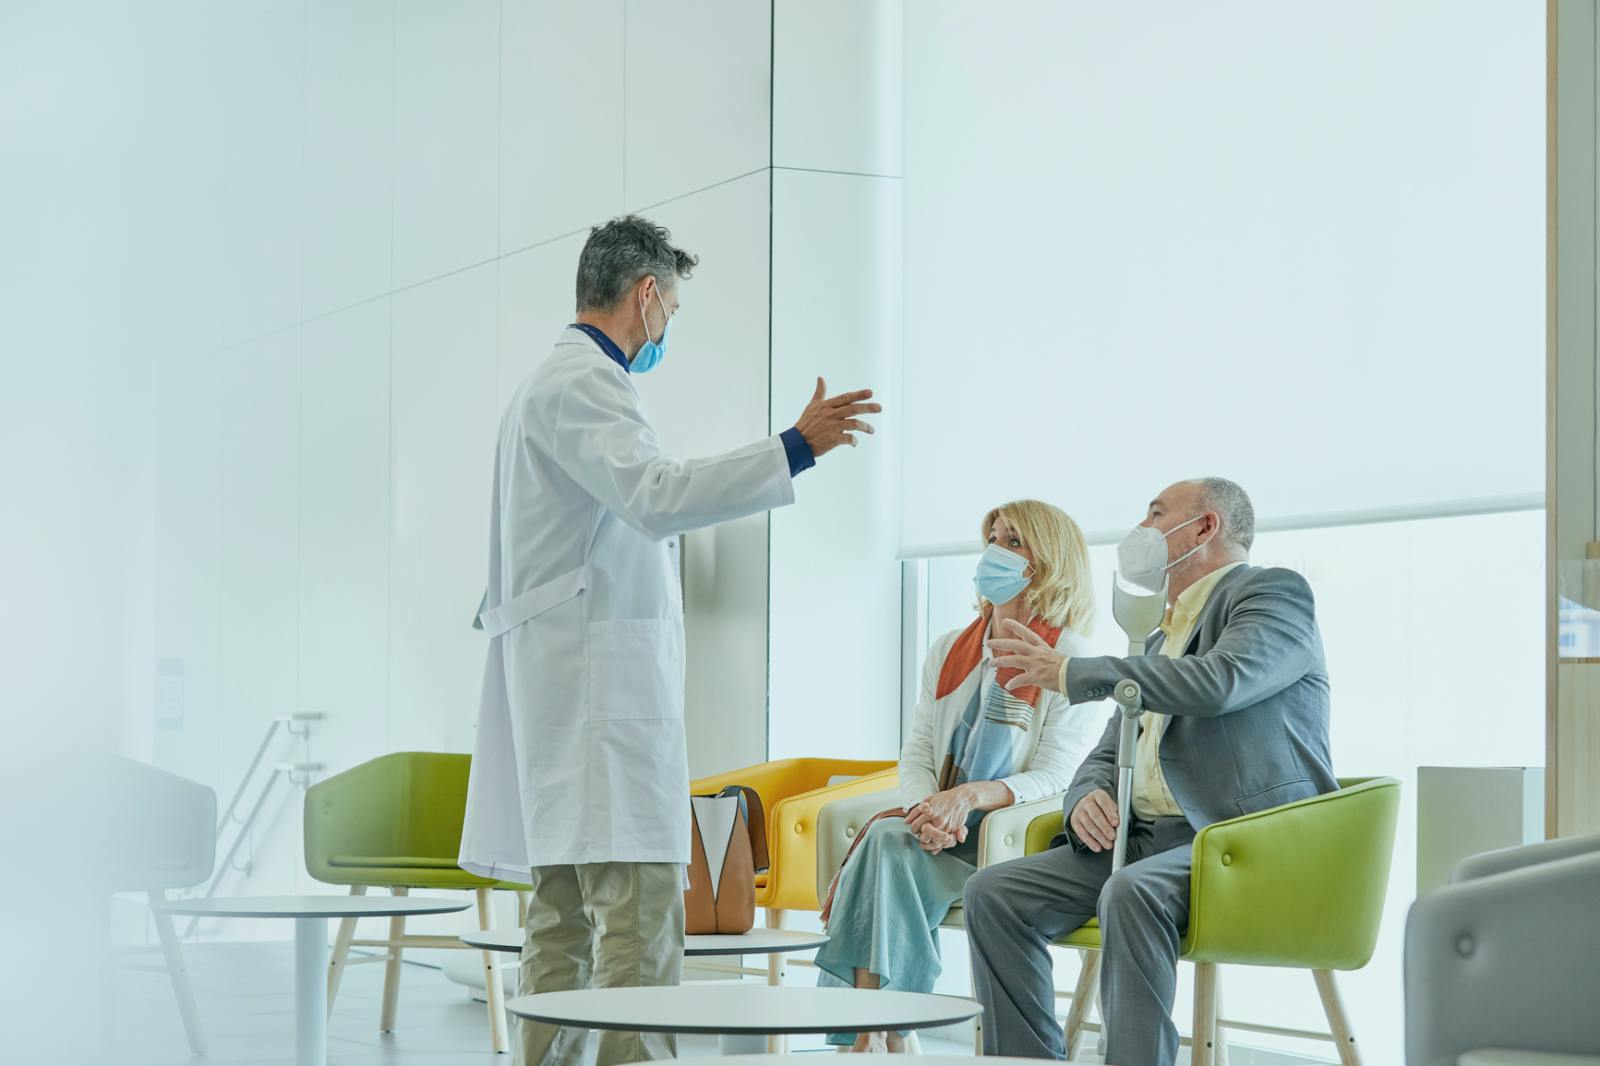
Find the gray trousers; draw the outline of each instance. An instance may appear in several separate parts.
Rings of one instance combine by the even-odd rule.
[[[1101,1011],[1106,1023],[1107,1063],[1113,1066],[1170,1066],[1176,1059],[1180,1036],[1171,1018],[1180,942],[1188,921],[1192,828],[1183,818],[1164,818],[1149,822],[1134,821],[1129,825],[1127,865],[1112,878],[1110,849],[1096,854],[1064,846],[978,871],[965,885],[964,906],[976,992],[984,1007],[984,1053],[990,1055],[1062,1059],[1065,1054],[1063,1030],[1057,1021],[1049,944],[1098,915],[1102,934]]]
[[[678,985],[682,970],[685,919],[681,864],[611,862],[570,866],[535,867],[532,871],[533,900],[528,912],[520,972],[519,994],[598,988]],[[586,1059],[589,1030],[520,1020],[516,1066],[582,1066]],[[676,1058],[677,1038],[674,1034],[601,1031],[595,1061],[597,1066]]]

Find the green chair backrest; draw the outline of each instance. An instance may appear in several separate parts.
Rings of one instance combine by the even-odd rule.
[[[313,877],[333,883],[347,883],[344,876],[326,876],[332,866],[377,858],[410,858],[447,861],[452,867],[459,851],[471,757],[455,753],[402,752],[381,756],[326,779],[308,789],[305,799],[304,844],[307,868]]]
[[[1035,817],[1028,825],[1024,845],[1024,855],[1033,855],[1048,850],[1054,838],[1062,832],[1065,824],[1064,810],[1058,810]]]
[[[1206,827],[1196,836],[1191,891],[1191,916],[1185,957],[1201,961],[1341,970],[1359,969],[1369,961],[1377,939],[1391,863],[1399,802],[1399,781],[1386,778],[1344,778],[1339,790]]]

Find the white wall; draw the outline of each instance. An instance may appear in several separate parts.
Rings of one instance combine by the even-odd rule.
[[[771,24],[767,7],[725,0],[684,9],[618,0],[562,5],[490,0],[441,5],[411,0],[286,1],[150,27],[169,69],[152,88],[150,141],[177,177],[158,193],[178,271],[157,324],[163,340],[151,400],[156,437],[151,660],[182,661],[182,724],[155,730],[145,687],[123,746],[229,795],[273,715],[299,710],[324,713],[306,742],[283,741],[268,762],[300,757],[324,764],[317,779],[390,750],[470,751],[485,645],[469,624],[483,584],[493,440],[502,405],[572,316],[573,273],[587,227],[626,210],[648,211],[704,262],[685,294],[669,365],[640,386],[667,448],[697,454],[735,447],[768,433],[768,302]],[[697,773],[760,760],[766,748],[767,527],[763,517],[690,539],[690,728]],[[255,872],[229,880],[228,892],[315,891],[301,860],[299,791],[281,788],[247,850]],[[244,925],[218,931],[239,937],[282,932]]]
[[[712,454],[767,435],[768,341],[769,177],[763,172],[743,176],[652,209],[651,215],[680,235],[702,234],[689,248],[703,259],[692,281],[682,284],[668,362],[639,382],[646,412],[659,428],[664,446],[680,454]],[[683,555],[689,666],[686,697],[691,775],[700,776],[762,761],[766,747],[767,555],[768,517],[760,515],[685,536]]]
[[[772,515],[770,757],[812,756],[895,758],[900,742],[900,577],[894,560],[899,524],[899,433],[901,301],[900,41],[902,8],[899,0],[778,1],[774,8],[772,394],[774,430],[791,425],[821,375],[832,392],[871,387],[886,407],[873,436],[862,436],[859,448],[837,450],[796,482],[797,505]]]
[[[8,963],[0,972],[0,1017],[8,1061],[37,1062],[59,1055],[63,1032],[92,1038],[94,1026],[84,1026],[85,962],[103,947],[103,899],[94,898],[106,848],[107,776],[100,758],[117,746],[125,694],[135,688],[149,705],[154,400],[147,374],[163,221],[158,215],[129,216],[127,201],[160,184],[162,172],[131,138],[145,104],[146,57],[113,17],[96,23],[82,5],[20,0],[0,8],[0,315],[0,646],[0,734],[0,808],[7,812],[9,847],[37,870],[50,870],[51,892],[12,877],[0,890],[0,929]]]
[[[1348,0],[1337,8],[1247,0],[1186,7],[1075,4],[1010,0],[1000,18],[990,6],[923,0],[906,23],[906,336],[917,370],[906,382],[903,545],[920,553],[963,542],[985,499],[1045,495],[1063,502],[1090,534],[1115,534],[1150,482],[1184,475],[1163,466],[1179,455],[1192,474],[1221,469],[1251,488],[1262,521],[1384,512],[1447,514],[1484,499],[1538,507],[1543,487],[1544,198],[1544,10],[1535,3]],[[1038,413],[1033,397],[1050,397],[1053,438],[995,462],[952,428],[977,412]]]

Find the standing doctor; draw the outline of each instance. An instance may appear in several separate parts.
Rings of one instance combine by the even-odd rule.
[[[581,988],[678,984],[682,968],[684,868],[690,857],[689,781],[683,716],[685,659],[676,535],[793,503],[793,478],[829,451],[873,429],[858,416],[879,411],[868,390],[826,398],[822,379],[794,428],[726,454],[684,461],[662,454],[631,378],[662,363],[679,290],[698,260],[670,243],[667,229],[632,215],[593,229],[580,255],[576,282],[577,321],[564,331],[545,363],[522,382],[500,422],[492,506],[488,587],[479,622],[490,639],[460,855],[461,866],[480,875],[533,884],[520,976],[522,994]],[[523,1065],[582,1063],[588,1032],[523,1021],[519,1051]],[[597,1066],[676,1055],[676,1038],[665,1034],[605,1033],[599,1040]]]

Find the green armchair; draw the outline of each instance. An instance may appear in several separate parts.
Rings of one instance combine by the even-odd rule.
[[[491,892],[500,888],[519,892],[519,926],[525,914],[529,886],[490,880],[469,873],[457,866],[471,758],[464,754],[406,752],[381,756],[320,782],[307,791],[304,809],[304,848],[307,871],[320,882],[349,886],[352,895],[362,895],[370,888],[387,888],[393,895],[405,895],[413,888],[474,891],[480,928],[489,929]],[[381,947],[385,953],[370,960],[386,963],[380,1022],[382,1032],[395,1029],[402,951],[406,946],[471,950],[454,937],[406,935],[404,917],[391,918],[386,940],[355,940],[355,918],[341,920],[330,962],[328,1004],[331,1011],[352,946]],[[503,1054],[509,1047],[501,983],[493,953],[482,951],[493,1051]]]
[[[1370,960],[1376,941],[1389,874],[1399,802],[1399,783],[1395,778],[1342,779],[1340,790],[1205,827],[1193,842],[1190,924],[1182,944],[1183,959],[1196,965],[1192,1066],[1213,1066],[1218,1040],[1216,966],[1228,963],[1311,970],[1331,1031],[1295,1034],[1334,1042],[1343,1066],[1360,1066],[1359,1051],[1337,990],[1333,972],[1360,969]],[[1086,1013],[1097,995],[1098,953],[1081,970],[1065,1026],[1069,1060],[1089,1025]],[[1044,850],[1063,826],[1063,813],[1059,809],[1033,818],[1026,830],[1027,853]],[[1098,922],[1092,921],[1059,941],[1059,945],[1097,952],[1101,943]]]

